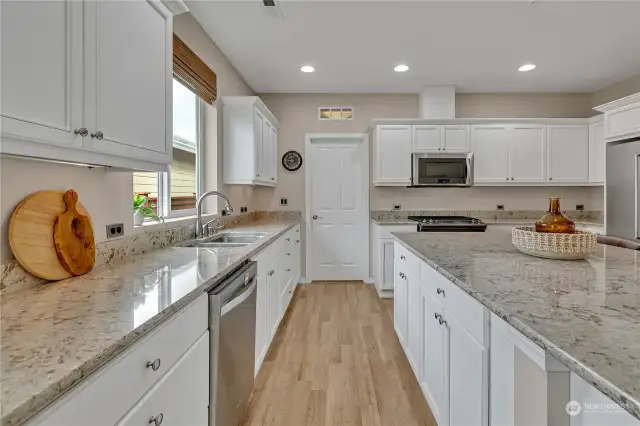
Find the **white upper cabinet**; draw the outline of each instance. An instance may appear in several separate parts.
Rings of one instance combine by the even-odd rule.
[[[548,182],[562,184],[575,184],[588,182],[589,176],[589,130],[587,125],[551,125],[547,127],[547,162]]]
[[[131,169],[166,170],[172,156],[172,15],[161,3],[143,0],[116,2],[55,0],[48,2],[2,2],[2,149],[2,153]]]
[[[606,142],[604,138],[604,122],[601,117],[592,122],[589,127],[589,183],[605,183],[605,168]]]
[[[87,141],[89,149],[113,155],[127,151],[131,157],[163,161],[171,149],[171,138],[167,138],[167,119],[172,120],[172,48],[172,27],[167,10],[157,7],[155,3],[137,0],[124,2],[94,1],[86,3],[88,27],[85,49],[86,88],[85,95],[87,110],[86,122],[91,134]]]
[[[223,155],[224,159],[223,175],[225,184],[236,184],[273,186],[277,185],[277,134],[279,123],[275,117],[258,97],[252,96],[245,97],[226,97],[221,100],[223,115]]]
[[[442,126],[434,125],[414,125],[412,128],[412,152],[437,152],[442,150]]]
[[[495,125],[488,125],[484,126],[473,126],[471,130],[471,147],[474,154],[474,183],[498,183],[503,184],[510,181],[509,166],[509,150],[508,128],[504,126]]]
[[[82,95],[83,70],[82,53],[83,14],[84,4],[78,0],[42,2],[21,2],[13,1],[0,3],[1,13],[2,90],[1,109],[3,138],[10,137],[22,141],[32,141],[69,147],[82,147],[82,137],[73,132],[83,126]]]
[[[518,183],[542,183],[546,181],[546,126],[514,126],[511,130],[509,136],[509,157],[510,181]]]
[[[594,109],[604,113],[605,128],[604,133],[605,140],[609,142],[637,137],[640,137],[640,93],[635,94],[594,108]]]
[[[442,127],[442,147],[444,151],[451,152],[470,152],[470,126],[466,125],[446,125]]]
[[[470,148],[469,129],[469,125],[412,125],[412,152],[416,153],[427,152],[469,152]]]
[[[412,129],[410,125],[376,125],[374,141],[374,184],[377,186],[405,186],[410,185],[411,181],[412,135]]]

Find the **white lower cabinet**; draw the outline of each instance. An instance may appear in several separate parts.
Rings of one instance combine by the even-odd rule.
[[[291,301],[296,287],[300,278],[301,241],[300,232],[300,225],[297,225],[273,242],[251,260],[258,262],[257,289],[256,334],[255,351],[255,367],[254,374],[257,375],[272,341]]]
[[[208,294],[203,294],[179,313],[94,373],[76,388],[55,402],[29,422],[27,426],[80,426],[148,425],[149,419],[162,413],[167,424],[206,426],[208,421],[209,381]]]
[[[391,233],[394,232],[414,232],[416,229],[416,225],[380,225],[372,222],[373,260],[373,275],[375,287],[380,298],[389,298],[393,296],[394,286],[394,245],[395,241]]]
[[[209,418],[208,408],[209,404],[209,332],[207,331],[182,357],[171,369],[116,426],[139,426],[154,424],[158,425],[162,423],[178,425],[207,426]]]
[[[421,323],[422,369],[419,382],[435,420],[440,425],[448,424],[448,414],[449,394],[446,388],[448,381],[448,356],[447,329],[440,324],[438,318],[444,311],[441,302],[421,285],[419,294],[421,311],[420,325]]]
[[[488,311],[484,307],[469,296],[457,293],[458,289],[430,266],[416,258],[413,254],[396,243],[396,269],[394,303],[394,326],[425,397],[439,426],[451,426],[488,425],[489,407],[489,384]],[[417,263],[420,277],[415,278]],[[470,331],[465,324],[474,325]]]
[[[588,383],[578,376],[572,373],[570,380],[571,389],[570,393],[571,397],[570,399],[580,404],[581,409],[575,416],[571,416],[570,422],[570,426],[640,426],[640,421]]]

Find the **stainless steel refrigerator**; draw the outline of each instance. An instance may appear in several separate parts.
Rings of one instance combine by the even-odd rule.
[[[606,150],[606,231],[607,235],[631,239],[640,239],[640,137],[624,141],[608,143]]]

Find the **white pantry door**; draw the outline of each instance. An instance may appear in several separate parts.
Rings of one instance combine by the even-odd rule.
[[[313,280],[363,280],[368,275],[365,270],[365,258],[368,254],[366,235],[368,225],[367,216],[366,196],[368,181],[366,175],[368,163],[363,139],[345,138],[343,139],[311,139],[310,150],[307,155],[309,171],[307,175],[310,181],[307,186],[310,191],[307,208],[310,221],[309,259],[307,263],[310,269],[308,279]]]

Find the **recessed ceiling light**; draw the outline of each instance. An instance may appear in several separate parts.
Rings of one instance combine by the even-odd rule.
[[[536,68],[536,65],[532,64],[526,64],[522,66],[517,70],[524,72],[532,70]]]
[[[307,73],[311,73],[315,71],[315,68],[313,66],[305,65],[300,68],[301,71]]]
[[[409,70],[409,68],[407,65],[401,64],[394,67],[394,71],[399,72],[405,72]]]

